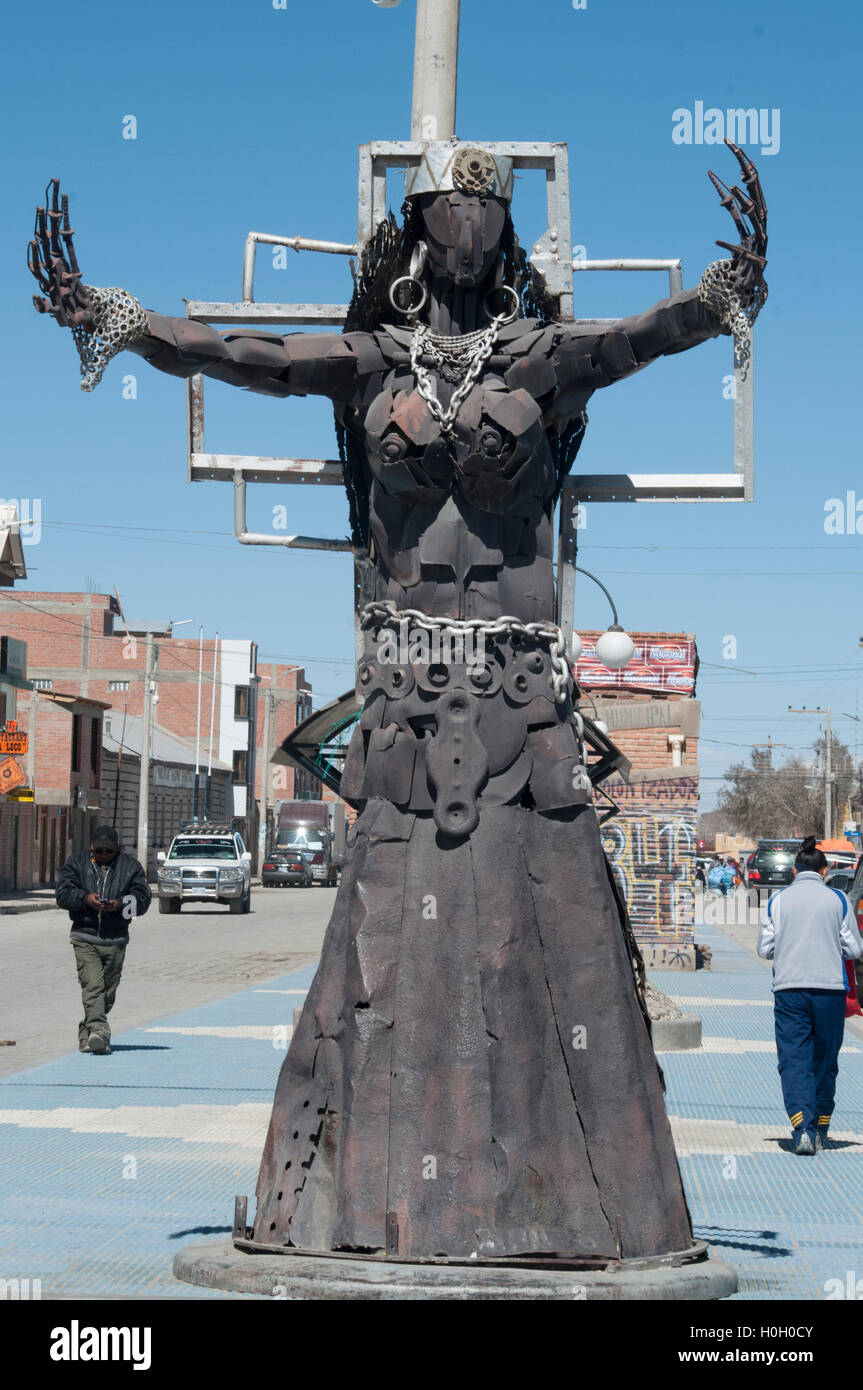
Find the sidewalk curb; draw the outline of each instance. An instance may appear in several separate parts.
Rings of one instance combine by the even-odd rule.
[[[0,904],[0,915],[17,915],[23,913],[28,913],[42,911],[56,910],[56,903],[52,901],[43,902],[22,902],[19,904],[10,904],[8,903]]]

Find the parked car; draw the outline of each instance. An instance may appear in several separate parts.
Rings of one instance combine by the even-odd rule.
[[[846,893],[855,913],[858,927],[863,933],[863,855],[857,861],[856,868],[846,867],[828,873],[826,883],[831,887]],[[863,1003],[863,960],[857,960],[855,964],[856,981],[858,1002]]]
[[[800,839],[793,840],[765,840],[759,842],[748,869],[748,885],[759,888],[776,888],[786,886],[792,882],[795,857],[802,843]]]
[[[828,864],[829,870],[842,870],[850,872],[852,877],[857,863],[858,857],[855,853],[839,851],[824,851]]]
[[[262,866],[261,880],[264,887],[285,887],[289,886],[312,887],[314,882],[309,854],[290,851],[274,851],[267,856]]]
[[[755,850],[744,857],[743,864],[743,868],[745,881],[748,887],[750,880],[750,873],[755,857]]]
[[[181,831],[175,836],[167,854],[159,852],[158,887],[160,913],[178,913],[184,902],[203,902],[212,901],[228,905],[230,913],[245,913],[250,911],[251,885],[251,855],[245,848],[242,838],[230,825],[198,825]]]

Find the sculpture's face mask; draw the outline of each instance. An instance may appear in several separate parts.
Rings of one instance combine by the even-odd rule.
[[[420,195],[420,205],[428,251],[428,264],[434,277],[448,279],[460,287],[470,288],[481,286],[497,261],[507,210],[507,202],[500,198],[453,191]]]

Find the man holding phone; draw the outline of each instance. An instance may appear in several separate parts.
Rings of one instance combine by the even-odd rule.
[[[84,1010],[84,1018],[79,1024],[79,1051],[95,1054],[110,1054],[110,1029],[106,1017],[113,1006],[122,971],[131,920],[147,911],[152,901],[144,867],[132,856],[121,851],[117,831],[109,826],[99,826],[94,830],[89,851],[80,851],[70,856],[60,872],[56,890],[57,906],[68,910],[72,923],[70,938],[74,951]]]

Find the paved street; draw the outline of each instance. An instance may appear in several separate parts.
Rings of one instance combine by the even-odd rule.
[[[291,1032],[292,1011],[304,998],[315,967],[289,968],[298,957],[313,955],[332,893],[257,893],[255,916],[230,919],[203,912],[141,925],[110,1058],[73,1053],[76,994],[61,977],[69,965],[61,924],[34,915],[21,924],[40,963],[57,959],[33,1016],[52,1019],[47,1041],[28,1023],[26,1066],[0,1080],[0,1149],[5,1174],[0,1209],[0,1277],[42,1279],[42,1296],[218,1298],[172,1279],[170,1261],[179,1243],[228,1233],[235,1193],[253,1194],[276,1079]],[[704,1044],[698,1052],[661,1055],[668,1088],[667,1102],[696,1231],[741,1276],[739,1299],[823,1299],[827,1291],[863,1277],[863,1242],[853,1200],[863,1148],[863,1029],[849,1025],[843,1050],[832,1143],[818,1158],[800,1159],[791,1154],[776,1072],[769,969],[753,955],[754,925],[702,926],[696,937],[713,948],[713,969],[690,974],[653,972],[656,985],[703,1018]],[[4,957],[15,995],[27,979],[23,933]],[[160,989],[161,961],[170,960],[174,979]],[[41,1045],[53,1059],[33,1067],[31,1058]]]
[[[225,907],[185,906],[179,916],[159,914],[157,903],[132,929],[121,983],[111,1021],[113,1031],[128,1030],[175,1011],[196,1007],[254,982],[269,979],[316,960],[335,894],[335,889],[264,889],[258,886],[252,890],[252,913],[233,916]],[[82,1012],[67,913],[56,910],[0,916],[0,948],[3,964],[0,1038],[16,1039],[16,1047],[0,1047],[0,1076],[65,1055],[76,1044],[77,1024]]]

